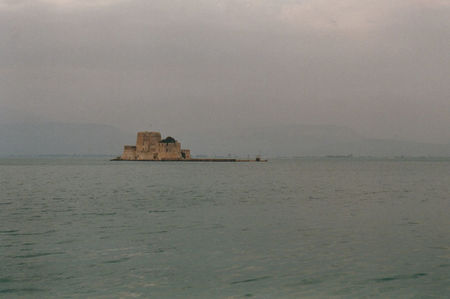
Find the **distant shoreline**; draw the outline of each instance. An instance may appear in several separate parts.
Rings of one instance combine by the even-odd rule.
[[[393,161],[450,161],[450,156],[293,156],[289,157],[285,156],[275,156],[273,157],[267,157],[271,160],[317,160],[340,161],[374,161],[378,160]],[[0,159],[65,159],[63,158],[72,159],[95,158],[103,158],[107,160],[115,160],[115,155],[102,154],[94,155],[85,155],[79,154],[75,155],[67,154],[53,154],[31,155],[11,155],[6,154],[0,155]],[[250,159],[229,158],[223,157],[217,158],[206,158],[202,156],[198,158],[192,158],[192,160],[186,160],[186,162],[193,161],[202,161],[204,162],[210,160],[236,160],[240,162],[251,161],[255,161]]]

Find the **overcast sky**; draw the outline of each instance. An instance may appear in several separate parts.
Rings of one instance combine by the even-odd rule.
[[[181,127],[196,129],[208,127],[224,127],[238,130],[246,127],[285,124],[330,124],[349,127],[369,137],[395,138],[429,142],[450,143],[450,0],[199,0],[0,0],[0,112],[1,121],[55,121],[101,123],[122,127],[132,132],[145,129],[161,129],[166,132]]]

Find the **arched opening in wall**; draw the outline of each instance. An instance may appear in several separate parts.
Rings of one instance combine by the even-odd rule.
[[[158,153],[154,153],[153,156],[154,161],[155,160],[158,159]]]
[[[186,159],[186,153],[184,152],[182,152],[181,155],[183,159]]]

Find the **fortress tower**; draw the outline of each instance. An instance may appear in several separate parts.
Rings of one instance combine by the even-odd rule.
[[[161,140],[161,134],[158,132],[138,132],[137,135],[136,150],[139,152],[147,152],[156,151],[158,146],[158,144]]]

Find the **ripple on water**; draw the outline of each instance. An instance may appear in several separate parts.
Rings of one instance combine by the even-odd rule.
[[[91,212],[89,213],[83,213],[80,215],[87,216],[113,216],[117,214],[116,212]]]
[[[73,243],[77,240],[73,239],[70,239],[66,240],[62,240],[55,243],[57,244],[68,244]]]
[[[130,257],[123,257],[121,258],[110,260],[105,261],[102,263],[107,264],[112,264],[124,262],[130,260]]]
[[[231,282],[230,284],[237,284],[253,282],[267,279],[271,278],[271,276],[263,276],[261,277],[260,277],[248,279],[236,281]]]
[[[417,279],[423,277],[427,275],[426,273],[414,273],[416,274],[406,275],[397,275],[374,279],[375,282],[386,282],[398,280],[413,279]]]
[[[2,230],[4,231],[0,231],[0,234],[12,234],[18,232],[18,230]]]
[[[15,236],[26,236],[43,235],[48,234],[56,232],[56,230],[47,230],[49,231],[41,232],[25,233],[17,233],[17,231],[13,233],[10,233],[10,235]]]
[[[159,234],[169,233],[168,232],[167,230],[163,230],[161,231],[145,232],[139,233],[137,234],[144,235]]]
[[[299,281],[299,282],[286,285],[286,286],[291,287],[293,287],[301,285],[312,285],[319,284],[323,282],[324,282],[324,280],[311,278],[306,278]]]
[[[21,259],[32,258],[44,256],[54,255],[58,255],[65,254],[65,252],[40,252],[42,253],[37,253],[25,255],[21,255],[11,256],[13,258]]]
[[[9,288],[7,289],[0,289],[0,294],[15,294],[28,293],[26,294],[33,293],[38,293],[47,291],[48,290],[37,288]]]
[[[13,281],[14,280],[10,277],[0,277],[0,283],[8,283]]]

